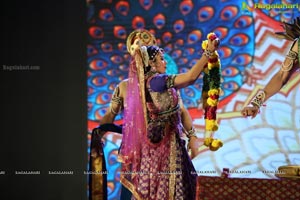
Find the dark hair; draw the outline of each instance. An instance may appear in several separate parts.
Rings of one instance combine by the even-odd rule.
[[[283,22],[283,27],[285,32],[275,32],[279,37],[285,39],[293,41],[294,40],[300,37],[300,17],[298,17],[294,19],[293,22],[289,23]]]
[[[158,53],[158,51],[159,53],[161,49],[157,46],[153,46],[155,45],[151,46],[147,46],[147,52],[149,56],[149,60],[154,61],[155,57]]]
[[[149,58],[150,61],[154,61],[155,63],[155,58],[158,53],[160,52],[164,52],[163,49],[158,47],[159,46],[152,45],[151,46],[147,46],[147,51]],[[149,65],[145,67],[145,73],[149,72],[151,70],[151,66]]]

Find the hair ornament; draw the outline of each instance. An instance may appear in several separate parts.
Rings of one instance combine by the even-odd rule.
[[[147,51],[147,47],[145,46],[141,46],[140,49],[143,60],[145,66],[148,66],[149,64],[149,56]]]

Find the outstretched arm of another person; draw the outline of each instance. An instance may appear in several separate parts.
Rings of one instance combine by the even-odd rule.
[[[292,51],[292,53],[289,53],[286,57],[283,63],[281,68],[272,78],[265,87],[264,89],[265,93],[265,101],[280,91],[280,89],[284,86],[291,76],[295,71],[298,67],[296,64],[298,60],[298,59],[290,55],[291,54],[295,53],[294,55],[298,54],[298,43],[299,41],[298,40],[294,42],[290,52]]]
[[[244,108],[241,112],[244,116],[251,116],[253,119],[258,114],[260,106],[265,102],[271,97],[280,91],[280,90],[288,81],[293,73],[297,70],[299,66],[298,55],[298,44],[299,40],[295,40],[289,52],[285,58],[285,59],[280,70],[272,77],[263,90],[258,93],[251,102],[252,106],[248,106]]]

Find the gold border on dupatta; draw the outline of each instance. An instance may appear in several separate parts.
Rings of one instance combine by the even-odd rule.
[[[132,184],[134,183],[130,182],[128,179],[127,180],[123,174],[121,174],[120,179],[121,184],[123,184],[133,195],[137,200],[143,200],[137,192],[136,187]]]
[[[175,171],[176,171],[176,138],[174,133],[171,133],[170,150],[170,172],[169,187],[169,200],[170,200],[174,199],[175,187],[175,183],[176,175]]]

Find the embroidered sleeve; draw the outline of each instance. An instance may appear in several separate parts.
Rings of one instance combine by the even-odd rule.
[[[168,75],[167,82],[167,88],[171,88],[174,87],[174,81],[176,77],[176,75],[170,75],[169,77]]]
[[[120,97],[120,91],[119,84],[115,89],[113,94],[112,97],[110,107],[111,112],[116,115],[121,111],[123,104],[123,99],[124,98]]]
[[[147,86],[151,91],[156,92],[162,92],[170,88],[174,87],[174,82],[176,75],[158,74],[160,75],[156,75],[150,78],[149,79],[147,82]]]

